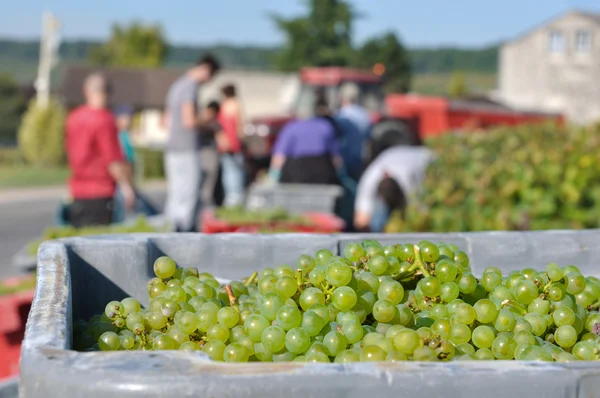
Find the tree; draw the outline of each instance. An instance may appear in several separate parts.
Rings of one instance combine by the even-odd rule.
[[[352,24],[356,15],[348,2],[343,0],[309,0],[309,9],[306,15],[288,19],[275,15],[271,16],[277,26],[286,36],[286,43],[276,60],[276,65],[279,69],[287,71],[294,71],[303,66],[348,66],[351,62],[353,49],[351,41],[352,33]]]
[[[41,167],[54,166],[63,164],[65,160],[64,141],[64,136],[65,112],[61,104],[55,98],[51,98],[47,106],[42,106],[37,103],[35,99],[31,101],[22,121],[18,134],[18,141],[20,150],[27,162]]]
[[[26,101],[20,93],[18,85],[14,79],[9,74],[0,74],[0,144],[13,144],[16,142],[17,132],[21,117],[26,108]]]
[[[167,45],[161,27],[153,25],[148,26],[135,22],[128,26],[113,25],[110,39],[100,47],[93,49],[90,55],[90,59],[93,64],[104,66],[143,67],[158,67],[162,65],[167,54]]]
[[[448,90],[448,93],[451,98],[465,98],[468,94],[468,87],[465,80],[464,73],[457,71],[452,74]]]
[[[355,60],[355,65],[362,68],[371,69],[377,64],[383,64],[385,71],[385,87],[387,92],[406,92],[410,89],[411,73],[411,67],[410,58],[408,52],[399,40],[395,33],[390,32],[381,36],[370,39],[357,50]]]

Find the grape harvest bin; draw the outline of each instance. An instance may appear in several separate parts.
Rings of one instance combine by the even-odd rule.
[[[512,397],[596,397],[600,395],[600,362],[546,363],[507,361],[478,361],[435,363],[414,362],[334,364],[270,363],[229,364],[213,362],[203,354],[174,351],[104,352],[79,353],[71,350],[71,324],[73,319],[86,318],[102,311],[108,301],[132,295],[148,305],[145,284],[152,275],[152,263],[159,255],[170,255],[182,266],[193,266],[223,278],[240,278],[259,268],[293,262],[298,255],[326,248],[338,253],[348,242],[361,240],[366,235],[263,235],[228,234],[216,235],[188,234],[146,234],[76,238],[43,244],[38,255],[38,282],[23,344],[19,390],[21,398],[48,397],[74,398],[159,397],[345,397],[456,397],[469,398]],[[423,239],[457,244],[470,256],[473,269],[477,275],[486,266],[495,265],[506,271],[528,267],[540,268],[553,261],[562,265],[575,264],[587,275],[600,275],[600,230],[585,231],[511,232],[439,234],[368,235],[382,242],[417,242]]]

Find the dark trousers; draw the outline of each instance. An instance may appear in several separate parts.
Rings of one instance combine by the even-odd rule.
[[[94,199],[84,199],[74,200],[70,206],[69,215],[70,224],[77,228],[101,225],[108,225],[112,223],[113,219],[113,206],[114,202],[113,198],[98,198]]]

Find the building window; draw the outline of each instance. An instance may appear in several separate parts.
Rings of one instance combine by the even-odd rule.
[[[576,51],[579,52],[589,52],[591,51],[592,43],[591,33],[589,31],[585,30],[579,30],[576,34]]]
[[[549,47],[551,52],[559,52],[563,51],[564,47],[564,41],[563,34],[560,32],[556,31],[552,31],[550,34],[549,39]]]

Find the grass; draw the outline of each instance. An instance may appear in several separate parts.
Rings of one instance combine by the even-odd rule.
[[[19,188],[41,186],[52,186],[65,184],[69,174],[69,170],[65,167],[47,168],[41,168],[23,165],[16,165],[12,166],[6,165],[0,165],[0,189],[13,188]]]
[[[412,91],[424,94],[433,95],[443,95],[447,94],[448,88],[452,74],[450,73],[437,73],[433,74],[418,74],[413,77],[412,86]],[[475,93],[484,93],[496,88],[497,77],[495,73],[475,72],[464,72],[465,79],[467,83],[470,92]]]

